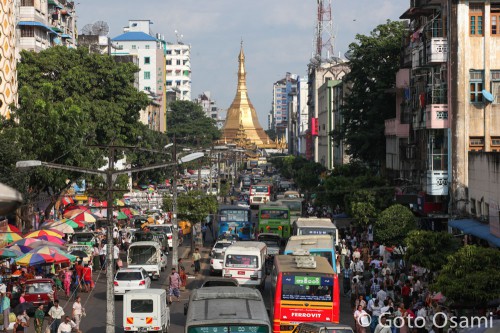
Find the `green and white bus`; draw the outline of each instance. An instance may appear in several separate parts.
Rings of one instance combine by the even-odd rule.
[[[265,206],[260,206],[258,216],[258,229],[259,233],[273,233],[279,235],[283,239],[287,239],[292,233],[292,227],[290,221],[290,210],[287,206],[281,205],[267,205]]]

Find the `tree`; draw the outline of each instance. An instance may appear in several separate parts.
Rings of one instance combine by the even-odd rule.
[[[201,106],[191,101],[175,101],[169,104],[169,109],[171,111],[167,113],[167,121],[168,135],[170,140],[173,141],[174,135],[178,144],[189,146],[206,146],[210,145],[221,137],[221,131],[217,128],[215,120],[206,116]]]
[[[447,261],[447,257],[455,253],[458,249],[460,244],[454,236],[446,232],[439,232],[420,230],[412,230],[405,239],[405,243],[407,247],[405,254],[405,259],[408,263],[417,265],[428,269],[433,272],[440,271]]]
[[[364,226],[368,226],[373,219],[377,217],[377,211],[375,205],[375,195],[373,191],[367,190],[358,190],[351,194],[346,197],[346,207],[348,207],[347,214],[353,218],[354,218],[358,225]]]
[[[405,238],[408,233],[416,228],[416,223],[414,215],[409,208],[399,204],[395,204],[384,210],[379,216],[374,227],[374,235],[376,241],[389,246],[403,244]]]
[[[85,48],[71,49],[64,47],[53,47],[38,53],[25,51],[21,51],[21,60],[18,66],[19,96],[19,107],[11,114],[11,120],[4,120],[0,129],[2,135],[13,141],[0,140],[0,151],[6,151],[0,177],[11,185],[24,175],[31,176],[18,184],[25,183],[26,187],[20,189],[28,198],[33,197],[44,191],[56,194],[67,187],[66,179],[75,180],[83,178],[81,173],[43,168],[32,169],[27,172],[15,170],[15,161],[23,159],[34,159],[72,166],[77,166],[94,169],[104,166],[107,152],[97,148],[96,145],[119,144],[135,144],[137,136],[141,128],[139,124],[139,111],[147,106],[149,102],[147,96],[134,87],[134,77],[139,68],[131,63],[118,63],[108,56],[88,53]]]
[[[343,116],[343,124],[340,131],[331,133],[336,141],[344,140],[348,148],[348,152],[355,159],[359,159],[376,166],[383,165],[385,160],[385,142],[384,129],[385,119],[395,117],[395,95],[387,90],[394,87],[399,64],[402,38],[405,32],[403,22],[395,22],[387,21],[387,23],[376,27],[369,36],[357,34],[356,38],[357,42],[350,43],[348,53],[350,72],[345,76],[345,80],[349,85],[350,89],[341,112]]]
[[[447,261],[440,272],[436,282],[433,287],[436,291],[440,291],[450,300],[455,304],[460,305],[466,305],[471,308],[479,306],[486,306],[488,301],[500,298],[500,253],[497,249],[480,247],[468,245],[461,248],[452,255],[448,256]]]

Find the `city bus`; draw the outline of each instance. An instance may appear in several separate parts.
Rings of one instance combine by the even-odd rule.
[[[249,201],[251,207],[256,207],[262,204],[265,204],[270,202],[272,197],[272,185],[268,184],[258,184],[256,185],[251,185],[250,188],[250,196]]]
[[[335,245],[339,245],[339,236],[337,227],[335,226],[329,218],[323,218],[310,217],[306,218],[298,218],[296,222],[293,225],[293,235],[330,235],[333,237]]]
[[[298,252],[292,255],[278,255],[274,257],[274,264],[271,274],[271,313],[274,333],[292,332],[300,322],[328,322],[339,323],[340,307],[340,299],[338,277],[334,272],[332,267],[324,257],[309,256],[306,250],[301,256]]]
[[[283,239],[287,239],[291,235],[290,212],[288,206],[278,205],[272,206],[260,206],[258,214],[258,227],[259,233],[272,233],[277,234]]]
[[[329,235],[296,235],[289,238],[283,253],[287,255],[290,255],[301,249],[309,251],[310,255],[316,256],[320,256],[326,258],[332,267],[335,273],[340,273],[335,270],[337,270],[335,248],[333,238]]]
[[[298,218],[302,217],[302,207],[303,199],[289,199],[285,198],[285,199],[280,200],[280,203],[288,207],[290,211],[290,214],[291,224],[294,225]]]
[[[272,329],[268,314],[261,294],[258,290],[245,287],[203,287],[192,291],[187,308],[185,308],[184,312],[186,316],[185,333],[271,333]]]
[[[239,206],[222,206],[218,209],[216,228],[216,238],[222,235],[229,234],[237,234],[239,240],[253,240],[255,233],[254,226],[251,220],[251,209]]]

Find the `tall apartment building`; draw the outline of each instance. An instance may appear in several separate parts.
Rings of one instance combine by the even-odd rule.
[[[177,43],[172,43],[168,42],[166,48],[166,85],[167,89],[177,89],[180,93],[180,100],[191,101],[191,61],[190,57],[191,51],[191,45],[185,44],[178,40]]]
[[[448,225],[478,237],[500,248],[500,175],[498,171],[500,167],[500,59],[497,55],[500,47],[500,0],[471,1],[459,0],[451,2],[444,0],[412,0],[409,8],[400,18],[409,20],[409,29],[401,59],[401,68],[397,75],[396,91],[398,112],[395,118],[386,120],[385,128],[387,152],[387,166],[400,189],[398,197],[400,201],[413,204],[433,229],[446,229]]]
[[[9,105],[17,103],[17,83],[15,49],[16,36],[15,21],[15,9],[13,1],[0,1],[0,45],[3,47],[0,47],[0,117],[9,117],[10,111]]]
[[[124,33],[111,39],[113,46],[111,49],[111,55],[116,56],[132,56],[132,58],[137,58],[138,67],[140,68],[137,85],[139,90],[143,91],[147,94],[151,102],[148,108],[140,111],[140,121],[149,126],[150,129],[163,132],[166,131],[166,102],[165,77],[166,79],[165,63],[166,43],[161,35],[154,36],[151,31],[150,27],[152,23],[150,20],[129,20],[128,26],[123,29]]]
[[[319,163],[320,162],[319,153],[319,130],[322,124],[321,125],[318,119],[319,115],[319,89],[323,84],[329,80],[341,80],[349,70],[348,64],[343,59],[335,58],[333,63],[331,62],[319,62],[315,63],[311,62],[308,67],[308,95],[307,99],[308,111],[308,119],[309,123],[308,130],[305,135],[306,146],[305,151],[306,158]]]
[[[289,112],[288,108],[291,98],[290,94],[297,84],[297,75],[289,73],[287,73],[285,78],[281,79],[273,84],[273,97],[272,108],[270,112],[270,127],[268,128],[275,130],[277,140],[278,139],[283,139],[288,140],[288,134]]]
[[[307,94],[308,90],[307,83],[307,77],[297,77],[296,83],[288,94],[288,115],[289,113],[288,122],[288,153],[297,156],[305,154],[305,142],[302,134],[307,130],[308,123],[307,102]]]
[[[193,101],[201,106],[206,116],[215,120],[219,129],[221,129],[225,122],[225,118],[223,114],[224,110],[218,107],[216,101],[211,98],[211,94],[208,90],[199,95]]]

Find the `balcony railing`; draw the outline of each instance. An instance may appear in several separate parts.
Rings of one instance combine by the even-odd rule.
[[[448,172],[441,170],[427,170],[426,189],[427,194],[432,195],[448,195]]]
[[[448,44],[447,39],[442,37],[433,37],[427,42],[426,46],[427,50],[426,54],[427,58],[427,63],[431,64],[447,62]]]
[[[387,136],[408,137],[409,135],[409,124],[401,124],[397,118],[391,118],[393,119],[389,119],[385,120],[385,135]]]
[[[426,104],[446,104],[448,103],[447,98],[447,85],[445,84],[435,84],[427,88],[426,99]]]
[[[426,110],[426,129],[442,129],[449,128],[448,109],[448,104],[430,104],[432,105],[427,105]]]

